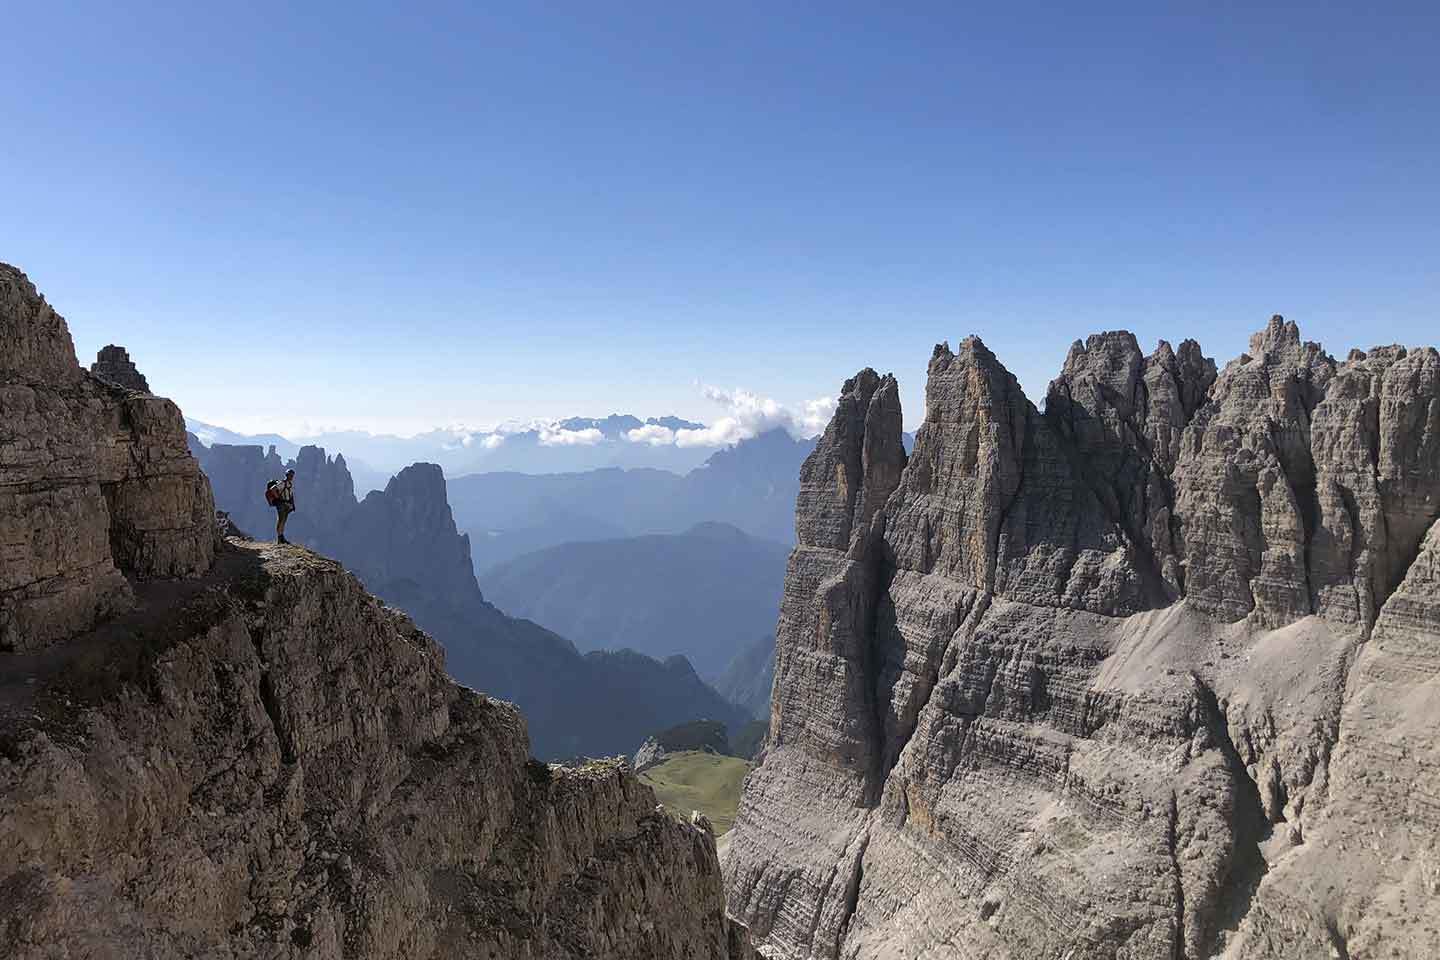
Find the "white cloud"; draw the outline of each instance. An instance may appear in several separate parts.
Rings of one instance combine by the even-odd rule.
[[[834,409],[834,399],[823,398],[805,403],[803,413],[798,414],[771,398],[743,389],[726,390],[708,385],[701,388],[706,398],[726,409],[726,414],[702,429],[675,431],[674,443],[681,447],[713,447],[728,446],[778,428],[800,437],[813,435],[823,429]]]
[[[488,450],[495,449],[504,443],[507,435],[497,432],[482,432],[467,432],[459,434],[457,438],[457,443],[442,443],[442,450],[453,451],[460,449],[481,448]]]
[[[667,446],[676,442],[676,436],[675,431],[667,427],[656,424],[648,424],[638,428],[625,432],[626,439],[634,443],[642,443],[652,446]]]
[[[805,405],[800,421],[805,432],[801,435],[807,437],[823,432],[835,413],[837,402],[836,398],[827,396],[808,401]]]
[[[826,396],[794,405],[784,405],[767,396],[742,388],[728,389],[696,384],[708,401],[718,406],[721,414],[704,428],[676,430],[656,423],[645,424],[622,435],[627,442],[654,447],[717,448],[733,445],[779,427],[799,438],[812,436],[824,430],[834,412],[835,400]],[[565,430],[554,419],[517,419],[495,424],[454,422],[425,431],[422,435],[448,453],[463,449],[494,451],[519,435],[533,433],[543,447],[595,446],[606,441],[600,429]],[[314,437],[322,428],[298,421],[285,436],[295,439]],[[248,433],[261,433],[280,425],[269,422],[253,424],[225,421],[230,429],[249,427]],[[214,435],[201,435],[207,445],[218,438]]]
[[[598,428],[588,428],[580,430],[568,430],[545,426],[539,429],[539,441],[542,446],[590,446],[600,443],[605,438]]]

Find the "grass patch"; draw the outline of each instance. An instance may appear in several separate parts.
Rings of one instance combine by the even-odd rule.
[[[682,752],[670,756],[666,761],[640,774],[640,779],[653,788],[659,800],[673,814],[688,819],[692,810],[699,810],[710,818],[718,836],[731,828],[737,810],[742,781],[750,767],[748,762],[739,758],[702,752]]]

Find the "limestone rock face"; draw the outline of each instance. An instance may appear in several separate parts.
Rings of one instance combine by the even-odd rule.
[[[1064,438],[1083,480],[1108,522],[1122,529],[1136,552],[1137,574],[1146,578],[1151,603],[1175,599],[1182,590],[1179,555],[1174,536],[1174,469],[1179,456],[1181,437],[1215,379],[1215,364],[1202,356],[1194,340],[1185,340],[1178,355],[1163,340],[1151,356],[1144,357],[1132,335],[1122,332],[1097,335],[1073,344],[1060,377],[1050,385],[1046,401],[1046,419]]]
[[[1311,544],[1311,587],[1317,611],[1332,619],[1358,623],[1368,630],[1420,549],[1421,540],[1440,512],[1435,478],[1440,468],[1440,355],[1432,348],[1412,350],[1395,346],[1354,353],[1340,368],[1313,416],[1312,447],[1316,470],[1318,516]]]
[[[1275,316],[1266,329],[1251,338],[1251,352],[1230,363],[1215,382],[1209,398],[1184,438],[1176,471],[1180,502],[1176,506],[1184,552],[1185,594],[1196,608],[1225,619],[1239,619],[1254,611],[1269,625],[1282,625],[1312,612],[1306,553],[1318,515],[1316,470],[1311,450],[1311,419],[1336,371],[1336,364],[1317,344],[1301,341],[1296,325]]]
[[[637,751],[632,760],[632,766],[637,773],[647,770],[664,762],[667,758],[667,753],[665,749],[656,738],[652,737],[646,740]]]
[[[320,536],[321,552],[331,552],[325,549],[340,539],[339,532],[352,521],[356,501],[353,481],[343,455],[327,457],[324,448],[308,445],[301,448],[287,467],[295,469],[296,511],[290,521],[298,521],[293,528],[287,522],[287,531],[295,528],[297,537],[313,527]],[[263,505],[263,484],[248,492],[250,501]],[[266,459],[267,468],[278,459],[271,456]],[[283,469],[275,474],[275,479],[282,479],[284,474]],[[442,483],[440,501],[444,506],[444,491]],[[266,506],[266,513],[274,513]]]
[[[1193,340],[1144,354],[1128,332],[1077,340],[1039,411],[978,339],[936,349],[930,365],[925,420],[911,453],[856,479],[857,450],[898,444],[898,414],[862,421],[875,376],[857,375],[805,469],[778,633],[770,741],[746,784],[724,856],[729,904],[769,957],[1236,958],[1367,955],[1393,943],[1406,958],[1437,955],[1440,931],[1422,919],[1438,875],[1426,842],[1440,831],[1440,809],[1424,798],[1440,789],[1435,688],[1440,629],[1432,602],[1440,480],[1436,351],[1383,347],[1337,363],[1278,316],[1220,373]],[[890,491],[865,528],[857,531],[850,490]]]
[[[794,641],[777,648],[776,674],[807,674],[821,664],[829,672],[823,690],[796,688],[803,696],[772,701],[772,730],[783,726],[808,739],[814,737],[810,748],[832,760],[855,780],[844,789],[846,796],[872,779],[875,743],[871,651],[866,641],[878,612],[869,600],[877,595],[880,572],[871,529],[878,510],[898,481],[907,457],[899,441],[900,407],[894,378],[867,369],[845,384],[835,414],[823,438],[802,469],[796,521],[799,543],[789,562],[778,628]]]
[[[853,537],[861,535],[898,480],[905,461],[904,449],[892,441],[899,431],[901,413],[896,382],[892,376],[881,377],[868,368],[844,384],[838,405],[822,444],[802,465],[797,505],[797,539],[800,544],[847,551]]]
[[[885,504],[887,539],[895,553],[897,565],[926,574],[935,574],[977,590],[992,590],[997,574],[996,544],[1021,482],[1029,428],[1035,425],[1030,407],[1017,382],[977,337],[964,340],[957,355],[942,344],[931,358],[926,389],[926,417],[935,427],[918,432],[908,467],[901,478],[904,494]]]
[[[211,487],[186,447],[184,423],[178,409],[169,401],[114,386],[80,370],[66,324],[18,269],[0,263],[0,337],[6,345],[0,360],[0,611],[0,650],[34,649],[89,626],[101,618],[130,606],[130,590],[125,578],[183,577],[202,573],[211,563],[216,538]]]
[[[126,349],[115,345],[108,345],[99,351],[96,362],[91,365],[90,372],[97,377],[117,386],[143,393],[149,393],[150,389],[147,381],[131,360]]]
[[[17,960],[57,956],[668,958],[748,957],[744,930],[726,921],[713,835],[656,810],[655,797],[618,761],[561,769],[530,760],[524,722],[516,709],[450,682],[439,647],[400,613],[378,603],[337,564],[300,550],[230,541],[209,577],[178,589],[142,584],[138,611],[71,641],[44,660],[12,654],[0,686],[5,747],[0,772],[0,951]]]
[[[19,382],[46,383],[58,386],[73,383],[82,379],[68,327],[64,319],[46,302],[22,271],[8,264],[0,264],[0,339],[7,347],[0,355],[0,376],[8,383]]]

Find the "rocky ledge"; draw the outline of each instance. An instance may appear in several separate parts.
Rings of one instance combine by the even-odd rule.
[[[1128,332],[1104,333],[1076,343],[1039,409],[979,339],[936,348],[929,367],[924,424],[907,459],[895,380],[866,369],[846,384],[834,418],[804,469],[778,631],[771,732],[761,765],[749,775],[724,857],[729,902],[767,956],[790,958],[1249,958],[1440,957],[1440,845],[1440,353],[1384,346],[1337,361],[1278,316],[1253,338],[1250,351],[1219,371],[1192,340],[1145,355]]]

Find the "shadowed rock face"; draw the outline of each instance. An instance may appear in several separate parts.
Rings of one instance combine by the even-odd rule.
[[[66,324],[18,269],[0,263],[0,446],[0,650],[33,650],[91,625],[101,617],[127,609],[132,600],[126,578],[191,576],[208,569],[213,555],[215,532],[211,487],[186,447],[183,419],[172,402],[115,386],[80,369]]]
[[[1432,734],[1440,718],[1440,630],[1434,607],[1436,517],[1440,515],[1440,356],[1432,349],[1378,348],[1338,363],[1278,316],[1221,372],[1193,340],[1144,354],[1128,332],[1103,333],[1074,344],[1040,411],[978,339],[936,348],[929,367],[925,420],[908,461],[899,450],[899,407],[876,402],[894,382],[866,370],[847,383],[834,420],[802,473],[797,529],[778,626],[770,743],[747,783],[725,858],[729,906],[775,957],[1225,957],[1360,956],[1382,942],[1413,958],[1440,953],[1440,930],[1419,921],[1436,880],[1432,838],[1440,827],[1440,761]]]
[[[445,481],[440,466],[433,464],[413,464],[392,477],[384,491],[371,491],[340,528],[337,556],[354,558],[360,576],[368,583],[375,583],[381,592],[389,592],[389,584],[408,579],[421,584],[434,601],[460,611],[481,602],[471,561],[469,536],[458,533],[447,501]]]
[[[519,711],[450,681],[441,649],[404,614],[379,602],[338,564],[301,548],[217,539],[209,485],[186,450],[183,421],[172,403],[104,383],[78,368],[66,327],[18,270],[0,271],[0,615],[0,956],[24,960],[58,957],[568,958],[742,960],[751,956],[744,929],[726,918],[713,833],[669,816],[623,763],[603,761],[563,770],[533,761]],[[424,510],[439,475],[423,469],[396,477],[392,510]],[[419,547],[397,535],[390,544],[398,558]],[[435,518],[406,515],[404,529],[421,529]]]

